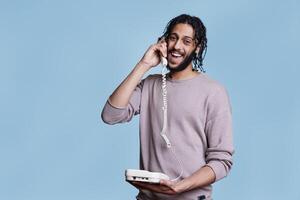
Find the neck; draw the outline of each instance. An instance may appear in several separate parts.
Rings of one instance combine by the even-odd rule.
[[[192,65],[189,65],[186,69],[178,72],[170,72],[169,76],[170,76],[172,80],[183,80],[191,78],[196,76],[200,73],[196,71],[193,71]]]

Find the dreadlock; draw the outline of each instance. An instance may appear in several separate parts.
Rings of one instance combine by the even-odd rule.
[[[202,66],[203,66],[203,62],[207,49],[207,48],[206,28],[203,23],[199,18],[195,16],[191,16],[186,14],[183,14],[176,17],[169,21],[166,27],[162,36],[160,37],[168,38],[173,28],[179,23],[188,24],[192,26],[195,32],[195,38],[196,46],[200,46],[200,50],[193,59],[193,70],[198,71],[200,68],[200,71],[205,73],[205,71]]]

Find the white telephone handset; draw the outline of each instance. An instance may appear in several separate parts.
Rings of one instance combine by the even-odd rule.
[[[168,63],[167,59],[165,57],[161,57],[161,65],[164,67],[166,67]]]
[[[164,140],[167,145],[168,149],[171,149],[172,153],[174,154],[177,161],[180,165],[181,169],[181,173],[180,174],[177,178],[173,179],[172,180],[172,181],[176,181],[182,176],[183,172],[182,163],[177,159],[176,155],[171,147],[171,144],[166,134],[167,130],[167,88],[166,77],[167,67],[166,67],[168,63],[167,59],[165,57],[161,57],[161,65],[163,66],[161,74],[162,74],[162,89],[163,105],[162,110],[163,108],[163,127],[160,134]],[[162,173],[156,172],[151,172],[144,170],[127,169],[126,171],[125,169],[125,176],[127,181],[135,181],[153,183],[159,184],[160,180],[163,179],[170,180],[170,178],[166,175]]]

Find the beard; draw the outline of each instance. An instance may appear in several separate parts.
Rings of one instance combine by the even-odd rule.
[[[177,67],[173,68],[170,67],[168,63],[167,68],[171,73],[175,72],[179,72],[185,70],[192,61],[196,56],[196,52],[195,51],[197,50],[195,50],[187,56]]]

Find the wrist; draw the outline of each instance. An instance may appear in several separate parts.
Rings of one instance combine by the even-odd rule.
[[[141,60],[137,63],[136,67],[141,69],[145,70],[145,72],[152,68],[152,66],[151,65],[147,63],[142,60]]]
[[[180,193],[185,192],[191,190],[191,184],[189,180],[185,179],[182,180],[175,185],[175,189]]]

